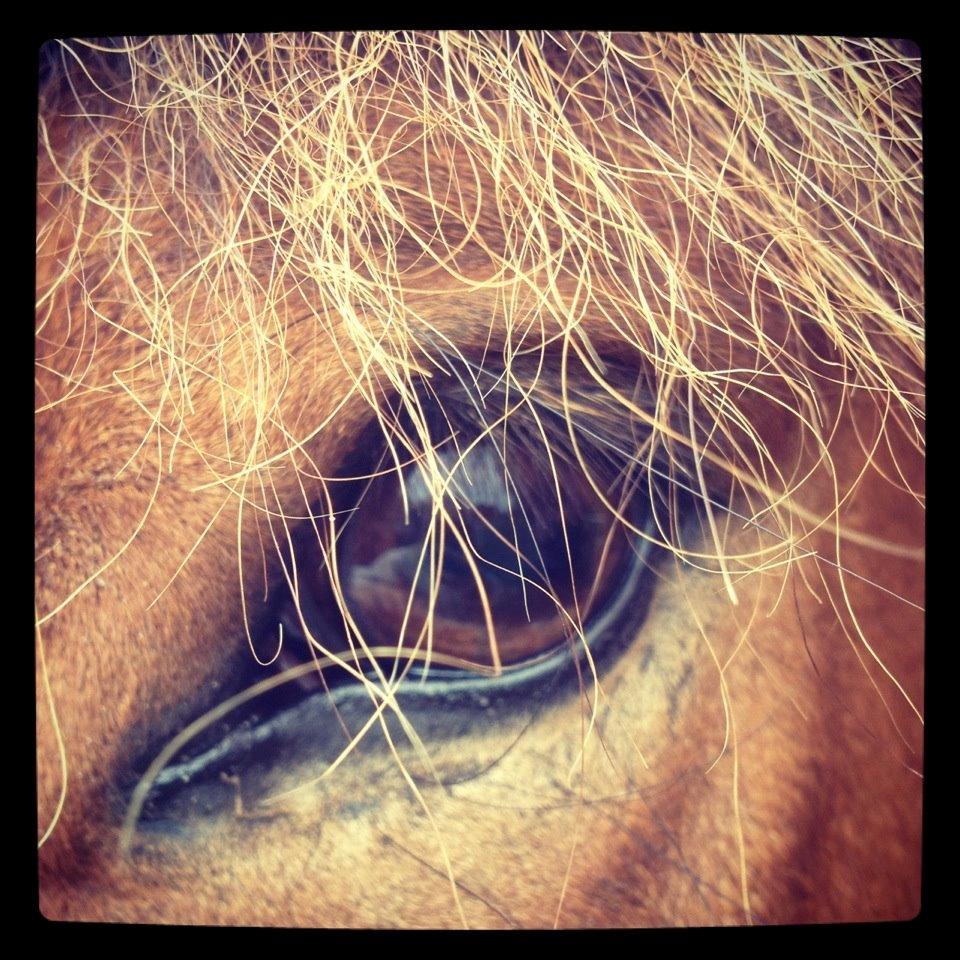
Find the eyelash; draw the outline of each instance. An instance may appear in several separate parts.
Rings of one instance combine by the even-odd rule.
[[[379,418],[360,434],[354,450],[343,460],[336,475],[351,479],[379,473],[379,480],[328,483],[325,503],[315,505],[290,533],[275,563],[265,606],[250,633],[259,649],[268,649],[282,621],[281,647],[300,641],[308,655],[293,669],[289,655],[279,666],[286,668],[267,680],[246,649],[228,667],[231,684],[221,692],[212,725],[202,720],[164,748],[135,787],[127,807],[128,843],[137,821],[165,825],[201,803],[212,812],[233,798],[219,778],[265,763],[269,769],[300,755],[323,756],[316,710],[332,711],[330,728],[348,730],[348,714],[356,728],[369,718],[374,685],[406,678],[401,694],[405,716],[443,717],[449,733],[495,713],[512,712],[583,690],[591,674],[609,668],[629,645],[644,620],[660,552],[655,545],[667,509],[670,529],[678,526],[674,514],[690,509],[678,487],[662,480],[677,473],[676,462],[645,471],[612,438],[610,411],[596,405],[590,428],[561,409],[556,385],[544,384],[523,403],[505,404],[510,392],[497,380],[490,390],[469,396],[465,376],[439,376],[418,391],[414,412],[434,411],[419,425],[435,428],[442,419],[449,450],[462,449],[453,433],[482,435],[497,418],[484,412],[506,409],[502,429],[481,442],[509,451],[508,432],[521,435],[520,449],[536,450],[531,439],[549,443],[549,456],[530,457],[535,471],[548,461],[552,470],[581,471],[587,466],[609,491],[621,490],[619,509],[644,536],[631,535],[617,581],[582,624],[582,632],[494,673],[450,666],[443,656],[402,657],[396,648],[374,673],[348,631],[335,673],[328,671],[337,647],[317,644],[311,627],[334,622],[339,611],[323,605],[304,600],[302,547],[329,523],[343,513],[335,507],[360,492],[337,536],[359,531],[370,483],[396,482],[397,473],[383,470],[388,458],[408,467],[419,459],[409,404],[406,411],[396,396],[383,402]],[[530,526],[545,526],[544,503],[521,503],[522,478],[512,484]],[[293,603],[302,628],[298,632],[290,615],[284,618],[277,611]],[[628,371],[611,362],[609,372],[627,383]],[[384,448],[371,454],[367,447],[376,437]],[[474,506],[454,487],[463,500],[461,513]],[[583,384],[575,380],[576,394],[588,396]],[[264,743],[271,743],[270,759],[263,761]],[[144,771],[146,755],[131,766]],[[437,429],[425,430],[435,444]],[[617,521],[614,536],[625,536]],[[325,667],[318,684],[315,669]],[[331,581],[325,569],[320,580]]]

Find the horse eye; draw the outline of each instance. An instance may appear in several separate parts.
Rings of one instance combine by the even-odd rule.
[[[329,524],[306,523],[295,539],[296,588],[279,604],[286,646],[284,666],[310,655],[307,640],[324,652],[340,655],[367,671],[373,655],[393,662],[389,666],[429,678],[453,669],[491,673],[527,665],[573,644],[616,592],[633,560],[630,537],[616,513],[637,511],[629,484],[637,479],[628,469],[613,470],[609,456],[599,459],[589,477],[549,413],[534,414],[521,406],[491,430],[473,407],[431,397],[418,403],[421,432],[426,426],[428,451],[416,450],[409,439],[415,432],[408,416],[396,417],[396,434],[407,442],[406,463],[387,469],[392,453],[380,422],[362,436],[344,471],[369,478],[331,485]],[[319,673],[302,681],[308,688],[326,682]],[[404,446],[394,437],[394,452],[399,459]]]
[[[630,455],[622,419],[598,417],[582,428],[554,401],[510,406],[505,392],[473,395],[449,382],[444,390],[419,396],[413,408],[385,403],[378,420],[359,436],[333,478],[326,478],[308,516],[291,529],[251,637],[267,652],[282,626],[282,640],[272,676],[243,648],[227,664],[225,684],[205,693],[208,712],[165,746],[131,762],[130,769],[140,771],[126,810],[125,843],[130,843],[137,822],[163,829],[230,808],[234,778],[242,772],[247,796],[266,795],[280,783],[286,766],[333,763],[353,738],[370,726],[371,711],[390,686],[408,722],[439,740],[480,724],[508,727],[520,713],[582,687],[586,670],[605,670],[628,647],[647,614],[654,549],[640,531],[656,534],[658,511],[678,512],[675,489],[664,490]],[[583,435],[573,444],[569,435],[575,427]]]

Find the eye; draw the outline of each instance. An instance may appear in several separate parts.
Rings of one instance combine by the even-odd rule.
[[[375,422],[362,437],[341,472],[359,479],[329,484],[329,524],[303,524],[294,541],[293,563],[297,576],[287,576],[288,594],[280,605],[288,665],[307,644],[351,658],[359,670],[368,669],[376,650],[393,671],[408,670],[425,679],[452,669],[497,674],[537,661],[572,645],[615,595],[643,543],[617,520],[624,510],[639,524],[636,468],[588,444],[589,475],[575,457],[560,417],[548,408],[522,401],[503,408],[503,391],[485,396],[453,383],[441,395],[423,392],[412,412],[388,404],[390,427]],[[302,682],[317,685],[321,678],[307,676]]]
[[[569,387],[511,371],[510,387],[478,366],[459,376],[443,372],[379,403],[377,413],[331,476],[315,476],[316,492],[300,520],[285,519],[273,541],[280,547],[264,604],[250,634],[260,652],[281,643],[270,674],[244,650],[228,664],[227,681],[207,702],[215,708],[174,741],[133,765],[147,771],[134,792],[126,821],[167,825],[228,808],[234,794],[224,785],[243,773],[247,796],[269,792],[285,766],[334,763],[347,744],[362,738],[378,705],[390,695],[413,729],[428,727],[433,744],[485,725],[505,725],[558,697],[579,694],[629,646],[646,614],[664,518],[680,514],[676,484],[665,483],[631,420],[579,381],[571,404]]]

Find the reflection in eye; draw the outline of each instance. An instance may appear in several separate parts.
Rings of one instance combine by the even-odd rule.
[[[424,396],[419,409],[430,445],[425,456],[412,447],[405,467],[383,470],[389,458],[388,443],[378,422],[360,439],[347,471],[353,475],[370,474],[372,479],[337,485],[331,496],[334,518],[346,517],[326,538],[308,523],[297,540],[298,593],[280,606],[287,641],[319,636],[326,648],[339,633],[341,649],[357,655],[361,646],[392,650],[429,662],[435,654],[469,670],[522,664],[572,642],[590,618],[603,608],[622,581],[630,560],[629,537],[576,462],[555,414],[520,405],[491,431],[455,382],[450,396]],[[594,445],[594,483],[602,483],[604,498],[632,516],[641,512],[636,467],[599,454]],[[408,416],[398,416],[395,431],[408,442],[414,432]]]

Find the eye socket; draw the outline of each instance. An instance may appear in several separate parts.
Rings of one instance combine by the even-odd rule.
[[[442,397],[422,396],[414,413],[396,411],[389,440],[378,421],[363,434],[341,471],[360,480],[330,485],[331,522],[327,525],[306,523],[294,539],[298,587],[279,605],[289,647],[312,637],[327,650],[354,658],[362,670],[368,647],[417,672],[454,668],[483,671],[527,665],[575,642],[595,612],[601,610],[623,580],[632,555],[627,533],[604,499],[627,512],[636,512],[635,474],[600,456],[590,465],[592,484],[574,453],[557,414],[518,403],[505,413],[487,398],[487,411],[468,400],[460,384]],[[428,442],[415,444],[414,414]],[[390,468],[391,456],[406,453],[406,463]],[[284,666],[296,655],[287,650]],[[603,499],[593,486],[602,483]]]
[[[395,697],[412,727],[438,741],[481,725],[499,728],[565,691],[581,690],[586,670],[603,671],[629,647],[647,613],[656,548],[636,530],[656,535],[654,499],[665,500],[666,490],[636,462],[628,424],[581,398],[594,415],[587,426],[564,410],[555,390],[517,404],[496,387],[481,395],[452,377],[419,396],[413,411],[385,401],[380,418],[363,431],[307,517],[291,530],[280,573],[269,586],[264,612],[250,631],[266,651],[282,623],[283,641],[272,680],[243,648],[232,660],[215,708],[193,730],[167,745],[137,785],[126,812],[128,835],[139,818],[161,828],[230,807],[234,794],[225,782],[241,771],[250,796],[268,792],[282,780],[282,770],[303,763],[330,762],[368,725],[376,696],[356,678],[397,681]]]

